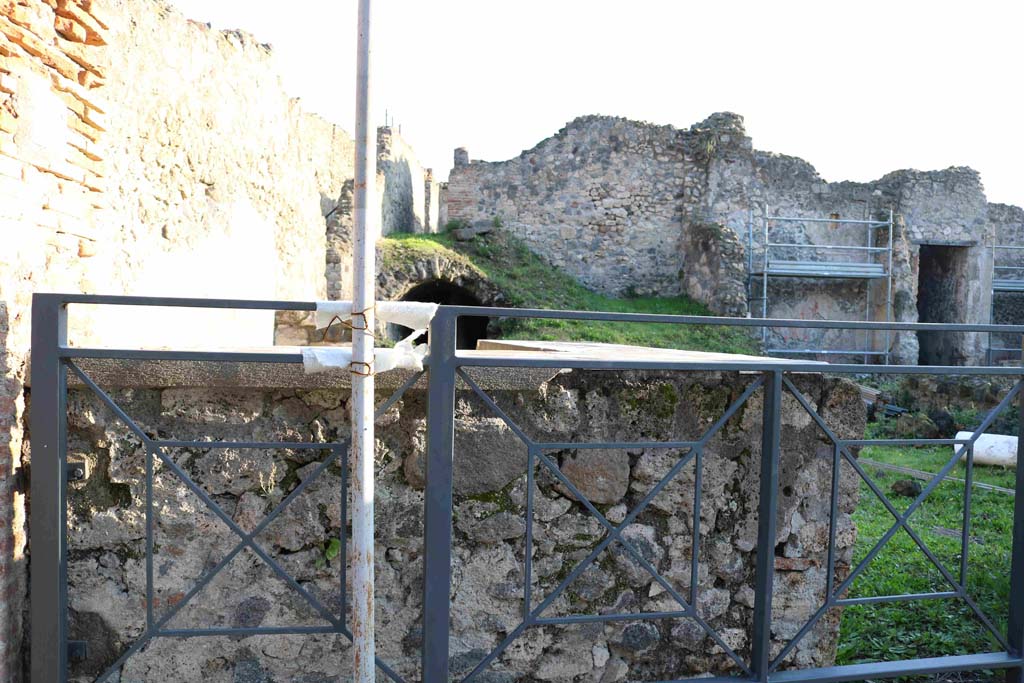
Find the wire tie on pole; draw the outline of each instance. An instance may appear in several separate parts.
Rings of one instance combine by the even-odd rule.
[[[357,329],[366,331],[372,338],[373,332],[369,328],[368,321],[366,317],[366,314],[371,311],[376,312],[376,302],[373,305],[361,311],[352,313],[352,318],[361,317],[363,321],[362,327],[356,327],[352,326],[351,329]]]
[[[374,331],[368,328],[366,314],[369,310],[375,310],[376,306],[374,305],[362,311],[353,313],[351,318],[347,319],[343,319],[338,315],[333,316],[324,330],[321,341],[326,341],[331,328],[336,323],[349,330],[362,330],[372,338],[376,339]],[[362,317],[363,325],[358,327],[352,323],[352,318]]]
[[[353,375],[365,377],[371,377],[375,374],[372,362],[360,362],[352,361],[350,364],[350,373]],[[362,366],[363,369],[357,369],[356,366]]]

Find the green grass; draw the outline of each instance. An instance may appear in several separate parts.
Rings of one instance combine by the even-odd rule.
[[[845,664],[994,651],[1002,649],[964,602],[956,599],[871,604],[848,607],[842,616],[837,663]],[[1009,596],[1009,575],[1014,498],[1006,493],[972,489],[971,541],[968,552],[967,592],[1000,630],[1004,630]],[[953,590],[908,534],[900,530],[851,586],[848,597],[863,597]],[[963,522],[964,484],[944,480],[908,519],[911,526],[956,579],[960,579],[961,540],[959,534]],[[860,488],[860,501],[853,517],[859,531],[852,566],[856,566],[889,529],[895,520],[864,482]],[[938,472],[952,458],[952,447],[904,448],[872,447],[863,449],[860,457],[934,473]],[[868,473],[901,514],[913,499],[894,495],[889,489],[895,481],[909,476],[864,464]],[[974,471],[975,481],[1013,489],[1014,472],[978,466]],[[959,463],[948,476],[965,479],[965,467]]]
[[[448,234],[427,235],[395,234],[384,240],[384,258],[405,259],[441,253],[455,254],[477,268],[505,293],[508,305],[512,307],[656,314],[712,315],[706,307],[685,296],[613,298],[590,291],[569,275],[545,263],[520,242],[499,230],[467,242],[457,242]],[[580,341],[640,345],[644,346],[752,354],[758,353],[757,342],[743,329],[693,325],[680,326],[651,323],[608,323],[585,321],[543,320],[508,320],[500,323],[500,336],[509,339]]]

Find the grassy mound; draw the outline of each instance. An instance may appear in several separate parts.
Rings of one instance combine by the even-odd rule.
[[[510,307],[659,314],[712,315],[706,307],[685,296],[659,297],[613,298],[590,291],[570,276],[545,263],[517,240],[499,230],[466,242],[457,242],[448,234],[425,235],[395,234],[382,241],[383,260],[428,257],[441,253],[468,261],[506,293]],[[499,325],[502,338],[553,341],[585,341],[735,353],[757,354],[757,344],[748,332],[743,329],[700,325],[669,325],[653,323],[617,323],[553,320],[506,320]]]

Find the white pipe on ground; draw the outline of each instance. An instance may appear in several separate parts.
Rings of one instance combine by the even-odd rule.
[[[375,683],[374,550],[374,403],[375,397],[373,371],[374,350],[375,256],[376,227],[371,218],[372,197],[376,175],[374,142],[369,121],[370,107],[370,0],[358,0],[358,21],[355,148],[354,191],[355,246],[353,275],[352,332],[351,458],[352,466],[352,550],[350,558],[352,577],[352,630],[354,651],[353,678],[354,683]]]
[[[991,434],[981,434],[974,444],[974,451],[973,462],[980,465],[999,466],[1009,468],[1016,468],[1017,462],[1018,438],[1014,436]],[[961,431],[956,434],[956,439],[969,439],[973,436],[972,432]],[[954,451],[962,447],[956,444]]]

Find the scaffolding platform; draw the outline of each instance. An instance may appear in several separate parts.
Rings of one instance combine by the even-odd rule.
[[[887,272],[884,265],[876,263],[862,263],[827,261],[808,261],[772,260],[765,266],[755,266],[753,274],[783,277],[836,278],[845,279],[882,279],[887,277]]]
[[[751,210],[748,228],[748,306],[752,312],[760,301],[761,317],[769,318],[770,283],[773,278],[801,278],[815,280],[826,279],[884,283],[885,300],[882,306],[872,304],[872,284],[865,284],[864,320],[868,321],[877,316],[877,309],[884,310],[884,322],[892,322],[893,213],[890,209],[888,220],[871,220],[841,219],[836,215],[827,218],[813,217],[794,217],[766,215],[760,218],[761,230],[755,231],[755,216]],[[768,328],[762,328],[762,342],[765,353],[774,356],[786,354],[799,356],[818,355],[825,357],[860,356],[865,364],[876,358],[888,365],[891,336],[886,331],[880,350],[873,335],[865,333],[862,340],[863,347],[834,349],[801,346],[797,348],[769,347]],[[773,241],[772,227],[786,225],[827,224],[832,231],[842,231],[846,242],[864,242],[840,244],[816,244],[797,240]],[[759,232],[762,238],[759,243],[755,239],[755,232]],[[885,234],[881,240],[876,233],[884,230]],[[760,295],[755,297],[757,287]]]
[[[1024,292],[1024,280],[1016,279],[994,278],[992,281],[992,287],[994,292]]]
[[[1012,263],[1020,264],[1023,257],[1012,258],[1024,250],[1024,246],[1000,244],[992,244],[991,249],[991,271],[990,324],[995,322],[996,293],[1024,293],[1024,265],[996,265],[999,260],[1008,260]],[[1004,346],[1009,341],[1005,337],[1001,339],[995,338],[993,334],[988,333],[988,361],[990,365],[996,362],[997,358],[1004,360],[1016,360],[1022,356],[1020,343],[1014,347]],[[1020,339],[1020,335],[1014,335],[1014,339]]]

